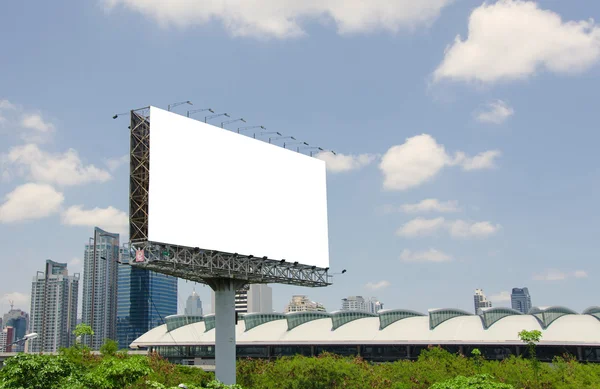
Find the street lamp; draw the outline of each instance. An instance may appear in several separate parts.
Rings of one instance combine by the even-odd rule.
[[[129,112],[125,112],[123,113],[118,113],[111,117],[114,119],[116,119],[120,116],[129,114]]]
[[[258,128],[265,129],[267,128],[261,125],[256,125],[258,126],[253,126],[241,127],[237,129],[237,132],[240,133],[241,131],[245,131],[251,129]]]
[[[306,147],[301,147],[298,149],[303,150],[311,150],[310,153],[311,158],[316,150],[318,150],[318,152],[324,151],[324,149],[320,147],[313,146],[310,146]]]
[[[224,127],[225,124],[229,124],[234,122],[241,121],[245,123],[246,123],[245,119],[241,118],[237,118],[239,119],[228,120],[228,121],[221,122],[221,128],[225,128]]]
[[[193,105],[193,103],[192,102],[188,100],[189,101],[184,101],[180,102],[172,103],[168,105],[168,111],[171,111],[171,108],[173,108],[180,105],[186,104]]]
[[[217,114],[213,115],[205,116],[205,122],[206,124],[207,120],[222,116],[230,117],[228,113],[220,113],[222,114]]]
[[[189,110],[187,112],[187,117],[190,117],[190,115],[199,112],[208,111],[212,113],[214,113],[214,111],[210,108],[205,108],[207,109],[203,109]]]
[[[27,334],[22,338],[15,341],[10,344],[6,345],[0,349],[2,351],[3,351],[7,348],[20,343],[21,342],[25,342],[28,340],[37,338],[39,335],[36,333],[29,333],[31,334]]]

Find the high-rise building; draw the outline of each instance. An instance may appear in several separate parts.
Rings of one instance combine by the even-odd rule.
[[[119,234],[107,232],[97,227],[94,230],[94,235],[85,247],[83,277],[82,322],[91,326],[94,332],[94,336],[84,336],[82,343],[97,351],[106,339],[117,340],[117,283],[119,251]]]
[[[29,327],[29,314],[25,312],[20,309],[14,309],[14,307],[11,303],[11,310],[3,316],[2,324],[2,328],[11,326],[14,330],[14,334],[15,340],[19,339],[23,339],[27,332]],[[17,352],[24,352],[24,344],[17,344],[12,347],[12,351]]]
[[[166,316],[177,314],[177,302],[178,278],[127,265],[130,259],[129,250],[121,247],[120,252],[121,263],[118,267],[117,312],[117,340],[120,348],[128,348],[131,343],[140,336],[151,329],[163,323]]]
[[[380,310],[384,309],[383,308],[383,303],[378,300],[374,297],[372,297],[367,303],[368,312],[377,314]]]
[[[194,289],[191,295],[187,299],[186,303],[185,312],[184,310],[185,315],[194,316],[202,316],[203,312],[202,306],[202,302],[199,296]]]
[[[272,288],[265,284],[251,284],[248,291],[247,300],[248,303],[247,310],[248,313],[269,313],[273,312],[272,301]]]
[[[368,305],[366,300],[361,296],[350,296],[342,299],[341,310],[344,311],[359,311],[368,312]]]
[[[79,282],[79,273],[69,276],[66,263],[58,263],[47,259],[45,272],[38,271],[32,282],[31,303],[29,332],[37,333],[38,337],[30,341],[29,352],[56,352],[62,347],[70,347],[75,342],[74,333],[77,317]]]
[[[326,311],[324,306],[320,303],[312,301],[305,295],[294,295],[289,303],[285,306],[285,313],[292,312],[317,311],[324,312]]]
[[[527,314],[532,307],[531,298],[527,287],[522,288],[513,288],[511,295],[511,304],[512,308],[521,312]]]
[[[484,308],[488,308],[492,307],[492,302],[487,300],[487,299],[482,289],[477,289],[475,290],[474,299],[474,309],[476,314],[478,315],[482,313],[481,309]]]
[[[269,313],[273,312],[272,305],[272,288],[264,284],[249,284],[251,285],[246,285],[236,291],[235,298],[235,310],[239,313]],[[213,314],[215,311],[215,298],[214,291],[211,291],[211,307]]]
[[[17,352],[13,343],[17,339],[14,335],[14,328],[10,326],[7,326],[0,331],[0,350],[3,352]]]

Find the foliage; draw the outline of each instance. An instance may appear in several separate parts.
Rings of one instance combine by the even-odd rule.
[[[74,373],[75,367],[70,361],[62,356],[58,356],[35,354],[19,354],[14,357],[8,359],[4,362],[4,366],[0,371],[0,388],[5,389],[18,389],[22,388],[39,389],[51,389],[64,387],[61,383]]]
[[[483,374],[485,375],[478,375],[470,377],[458,376],[450,380],[434,384],[430,389],[515,389],[512,385],[496,382],[491,376]]]
[[[89,335],[93,336],[94,332],[91,326],[87,324],[83,323],[81,323],[76,326],[74,333],[76,337],[80,337],[84,335]]]
[[[478,348],[474,348],[471,352],[472,357],[475,368],[478,374],[480,375],[483,362],[483,357],[481,352]]]
[[[528,351],[532,366],[534,374],[534,378],[537,385],[539,386],[539,376],[540,364],[537,358],[536,353],[536,347],[537,343],[541,340],[542,336],[542,332],[538,330],[526,331],[528,330],[523,330],[518,333],[519,338],[528,345]]]
[[[204,386],[198,386],[190,384],[184,384],[186,389],[244,389],[239,385],[226,385],[217,380],[213,380]],[[168,387],[157,382],[151,381],[146,382],[147,387],[154,389],[178,389],[183,386]]]
[[[111,339],[105,339],[105,340],[99,351],[104,356],[113,356],[117,353],[118,349],[118,343],[115,341]]]

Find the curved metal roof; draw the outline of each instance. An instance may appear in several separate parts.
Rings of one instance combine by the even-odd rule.
[[[400,309],[388,309],[379,311],[378,314],[380,320],[380,324],[379,328],[383,329],[392,324],[400,320],[406,319],[411,317],[426,316],[425,314],[418,312],[410,310]]]
[[[377,314],[367,312],[359,311],[336,311],[331,313],[332,323],[332,330],[335,330],[340,327],[352,321],[357,320],[363,318],[373,317],[377,317]]]
[[[165,317],[165,322],[167,327],[167,331],[172,331],[183,326],[193,323],[200,322],[203,320],[203,317],[198,315],[171,315]]]
[[[431,309],[428,311],[429,315],[429,326],[431,330],[435,329],[438,326],[444,322],[453,318],[464,316],[475,316],[465,310],[446,308],[441,309]]]
[[[215,328],[215,314],[209,314],[204,316],[205,328],[205,332],[207,332]]]
[[[495,323],[504,318],[508,316],[518,315],[522,315],[523,313],[514,309],[505,307],[493,307],[491,308],[482,308],[482,314],[480,315],[484,326],[487,329],[491,327]]]
[[[538,318],[529,314],[505,316],[486,329],[481,316],[463,314],[444,321],[442,325],[430,329],[430,318],[426,316],[415,316],[396,321],[380,330],[380,317],[371,317],[357,318],[332,331],[332,319],[323,315],[321,319],[315,318],[288,330],[288,319],[294,315],[285,315],[285,319],[269,321],[252,328],[252,331],[246,331],[244,322],[239,322],[236,328],[236,343],[240,345],[251,345],[262,344],[275,345],[338,344],[342,345],[371,344],[435,344],[518,345],[523,344],[517,335],[522,329],[542,331],[541,345],[580,345],[600,347],[600,320],[589,314],[565,314],[553,321],[551,326],[545,328]],[[144,347],[166,345],[186,345],[211,346],[215,344],[215,331],[211,331],[210,316],[203,321],[186,325],[169,332],[166,325],[162,325],[147,332],[132,343],[132,347]]]
[[[284,319],[286,318],[285,314],[279,313],[249,313],[244,316],[245,326],[245,330],[247,331],[253,328],[258,326],[272,321]]]
[[[582,314],[589,315],[596,317],[599,321],[600,319],[600,306],[594,306],[586,309]]]
[[[289,331],[303,324],[316,320],[326,318],[331,318],[331,314],[326,312],[318,311],[302,311],[300,312],[291,312],[286,314],[285,317],[287,321],[287,327],[288,331]]]
[[[566,307],[558,306],[551,306],[547,307],[535,307],[531,308],[528,314],[535,316],[539,320],[542,325],[544,329],[548,328],[554,321],[563,316],[568,315],[575,315],[578,313]]]

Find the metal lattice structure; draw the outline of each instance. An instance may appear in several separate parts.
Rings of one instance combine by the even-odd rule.
[[[275,283],[314,287],[323,287],[329,285],[328,269],[289,263],[282,260],[269,259],[210,250],[166,244],[148,240],[148,226],[149,214],[148,210],[150,171],[150,141],[151,131],[149,107],[131,111],[130,140],[130,179],[129,202],[130,224],[130,248],[136,251],[143,250],[143,261],[132,261],[131,265],[192,281],[209,284],[215,279],[232,279],[254,283]]]

